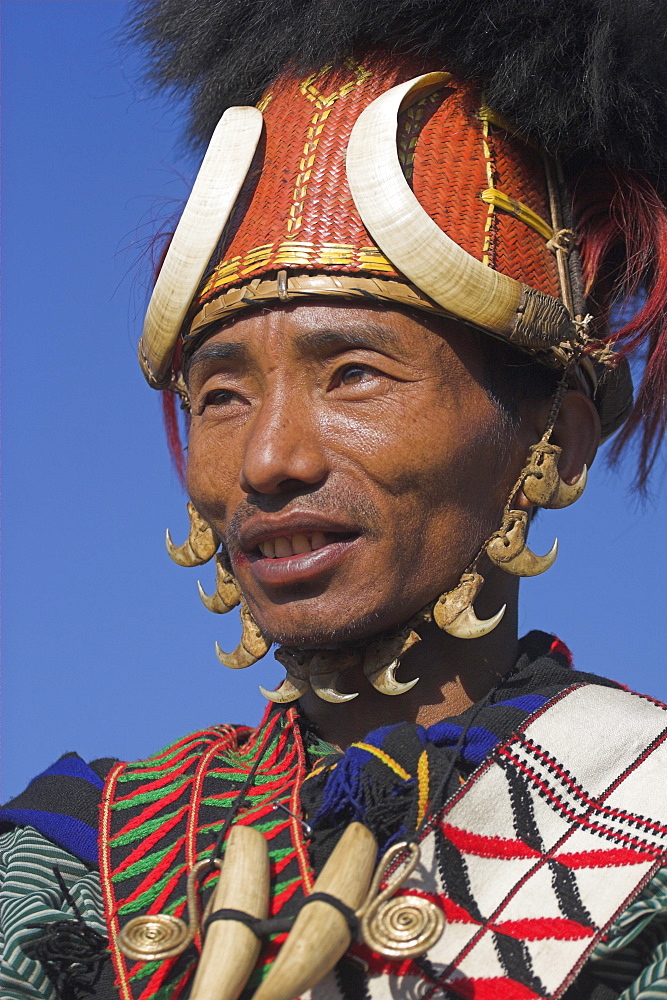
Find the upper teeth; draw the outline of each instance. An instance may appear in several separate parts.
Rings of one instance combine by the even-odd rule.
[[[297,533],[290,536],[282,536],[259,543],[259,549],[265,558],[280,558],[309,552],[321,548],[327,544],[327,539],[324,533],[319,531],[312,534]]]

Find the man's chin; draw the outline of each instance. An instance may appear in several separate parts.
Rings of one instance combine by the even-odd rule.
[[[340,618],[334,623],[319,617],[312,621],[300,619],[298,623],[278,623],[268,617],[265,622],[258,614],[257,621],[265,637],[278,645],[296,648],[321,649],[333,649],[357,644],[393,627],[392,623],[383,624],[383,617],[376,612],[371,613],[342,623]]]

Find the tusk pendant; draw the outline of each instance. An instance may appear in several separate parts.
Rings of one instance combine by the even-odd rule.
[[[309,682],[295,677],[288,673],[279,688],[275,691],[270,691],[260,685],[259,690],[270,702],[281,704],[287,704],[296,700],[308,691],[310,687]]]
[[[202,565],[210,560],[216,552],[220,544],[218,537],[208,523],[203,519],[194,506],[190,500],[187,505],[190,522],[190,530],[187,540],[180,546],[175,546],[167,529],[165,542],[168,554],[179,566],[190,567]]]
[[[207,931],[189,1000],[237,1000],[252,973],[261,949],[261,941],[247,925],[237,920],[227,919],[211,923]],[[260,919],[266,919],[268,914],[270,882],[269,859],[267,843],[262,834],[252,827],[236,825],[232,829],[228,839],[218,884],[214,892],[212,912],[223,909],[235,909]]]
[[[444,627],[444,631],[455,637],[465,639],[472,639],[481,637],[492,631],[499,623],[503,617],[507,605],[503,605],[499,612],[491,618],[486,620],[481,620],[476,617],[473,607],[469,606],[463,611],[448,625]]]
[[[319,698],[330,703],[342,703],[352,700],[358,696],[358,693],[344,694],[338,691],[336,685],[338,677],[338,671],[310,676],[310,685],[312,689]]]
[[[199,595],[206,608],[213,613],[224,614],[229,612],[240,603],[241,597],[237,582],[224,563],[224,556],[221,552],[216,557],[216,591],[212,596],[205,593],[199,580],[197,583]]]
[[[493,563],[503,570],[513,575],[526,577],[539,575],[549,569],[556,559],[558,548],[556,540],[550,551],[543,556],[536,556],[526,545],[527,523],[527,514],[522,511],[510,510],[506,515],[500,530],[491,537],[486,548],[487,555]]]
[[[254,994],[253,1000],[294,1000],[328,974],[349,947],[352,935],[346,919],[341,912],[325,901],[316,900],[303,906],[267,977]],[[354,822],[347,827],[314,885],[312,892],[332,895],[355,912],[366,898],[373,873],[377,851],[377,842],[371,832],[360,823]]]

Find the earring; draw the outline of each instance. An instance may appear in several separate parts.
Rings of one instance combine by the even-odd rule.
[[[242,596],[238,584],[230,570],[226,553],[223,549],[216,557],[216,589],[213,595],[206,594],[198,580],[199,597],[210,612],[224,614],[241,604],[242,638],[234,652],[225,653],[216,642],[216,653],[221,663],[232,669],[240,669],[252,665],[267,653],[271,644],[265,640]],[[179,546],[175,546],[168,530],[166,534],[166,545],[169,556],[179,565],[189,567],[202,565],[210,560],[218,551],[222,542],[214,530],[197,511],[193,503],[189,500],[187,507],[190,520],[190,530],[186,542]]]
[[[580,498],[584,491],[587,481],[587,468],[585,464],[579,478],[574,484],[568,485],[560,477],[557,466],[562,449],[543,438],[540,442],[529,449],[529,459],[522,473],[523,477],[522,490],[527,499],[539,507],[550,509],[559,509],[570,505]]]
[[[189,567],[203,565],[211,559],[220,546],[220,540],[212,528],[200,515],[191,501],[186,504],[190,522],[189,536],[181,546],[175,546],[171,538],[169,530],[167,530],[165,544],[170,558],[180,566]]]
[[[502,526],[489,540],[486,545],[486,553],[493,563],[507,573],[522,577],[536,576],[548,570],[553,564],[557,556],[558,542],[556,538],[550,551],[545,556],[537,556],[527,546],[526,539],[528,524],[527,512],[509,509],[504,516]]]

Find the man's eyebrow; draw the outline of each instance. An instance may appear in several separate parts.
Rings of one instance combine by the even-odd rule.
[[[213,361],[229,361],[237,363],[247,360],[248,354],[247,346],[243,343],[231,342],[213,342],[205,344],[194,353],[187,361],[184,367],[184,378],[189,378],[193,371],[200,366]]]
[[[294,345],[302,355],[313,355],[332,348],[343,347],[362,349],[395,348],[401,339],[393,331],[382,325],[370,323],[364,325],[363,329],[355,330],[343,328],[312,330],[297,335],[294,340]]]

